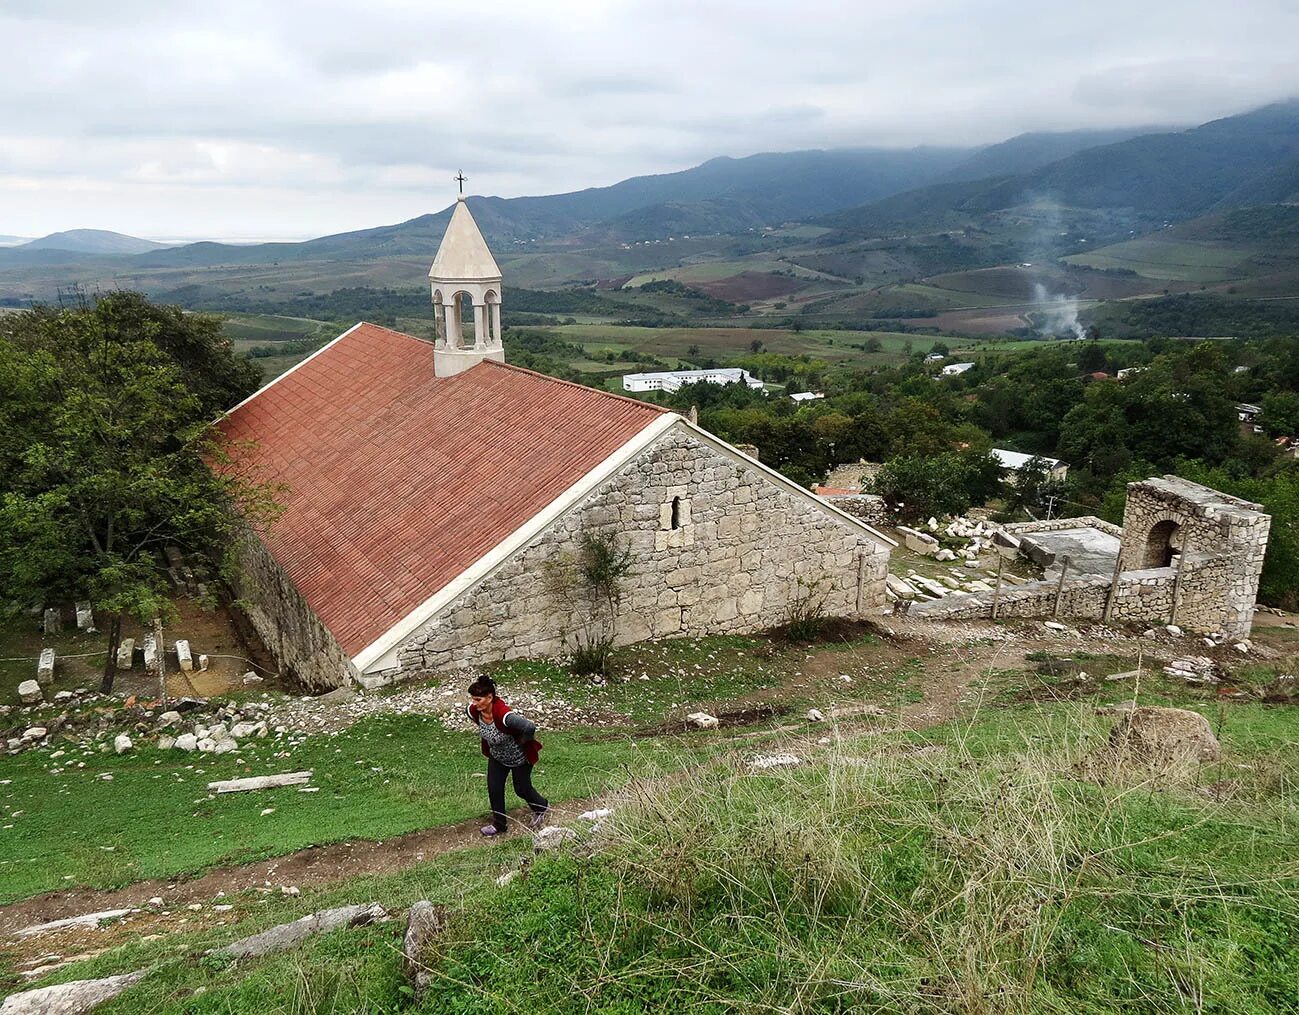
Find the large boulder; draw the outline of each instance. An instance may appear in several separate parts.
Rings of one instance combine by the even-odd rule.
[[[1221,756],[1221,747],[1207,719],[1199,713],[1185,709],[1151,706],[1141,706],[1124,713],[1109,734],[1109,747],[1112,752],[1125,758],[1156,767],[1165,767],[1180,764],[1218,761]]]

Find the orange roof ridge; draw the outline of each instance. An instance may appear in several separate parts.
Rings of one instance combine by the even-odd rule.
[[[555,384],[578,388],[585,392],[598,394],[610,399],[628,403],[660,413],[673,413],[675,410],[644,401],[564,379],[512,364],[489,360],[484,360],[480,365],[506,369],[534,377]]]

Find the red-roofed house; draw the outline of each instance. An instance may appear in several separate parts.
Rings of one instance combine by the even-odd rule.
[[[610,536],[633,556],[612,629],[618,645],[654,637],[758,630],[780,624],[798,598],[823,597],[828,614],[851,615],[882,602],[890,539],[664,408],[507,365],[500,338],[500,274],[463,200],[458,203],[431,272],[437,341],[428,341],[370,324],[358,324],[233,409],[221,425],[244,466],[284,485],[284,513],[261,539],[248,535],[240,591],[253,623],[284,669],[307,687],[324,688],[369,675],[377,679],[512,658],[561,654],[583,637],[599,605],[569,580],[585,533]],[[474,334],[460,325],[467,303],[473,303]]]

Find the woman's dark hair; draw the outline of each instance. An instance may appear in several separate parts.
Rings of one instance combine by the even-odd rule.
[[[484,676],[480,676],[471,683],[468,688],[468,694],[476,696],[483,696],[489,694],[495,695],[496,691],[496,686],[494,682],[490,677]]]

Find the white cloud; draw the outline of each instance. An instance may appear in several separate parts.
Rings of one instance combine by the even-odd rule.
[[[86,225],[148,235],[318,234],[394,221],[444,206],[455,191],[450,178],[463,167],[475,193],[538,194],[611,183],[633,174],[676,170],[717,155],[849,145],[974,144],[1029,130],[1196,122],[1299,92],[1299,67],[1290,50],[1299,32],[1299,8],[1290,0],[1260,0],[1239,6],[1196,0],[1053,5],[1016,0],[883,2],[662,0],[454,5],[398,0],[207,4],[129,0],[112,5],[71,0],[9,0],[0,14],[0,33],[11,43],[0,88],[0,233],[36,234]]]

